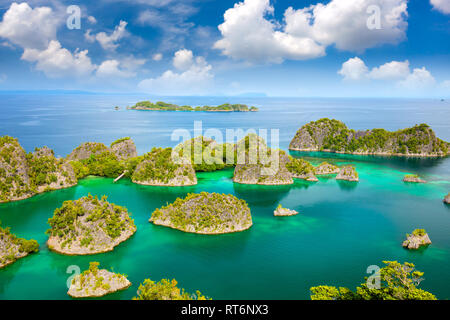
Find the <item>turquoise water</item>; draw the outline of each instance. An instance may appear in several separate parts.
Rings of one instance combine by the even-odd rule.
[[[86,270],[90,261],[99,261],[103,267],[127,274],[133,286],[125,291],[111,295],[106,299],[129,299],[135,295],[139,283],[146,279],[174,278],[189,292],[197,290],[215,299],[309,299],[309,287],[323,284],[356,287],[362,280],[369,265],[382,265],[382,260],[412,261],[426,276],[420,287],[432,292],[440,299],[450,299],[450,207],[443,204],[442,199],[450,190],[450,159],[412,159],[354,156],[317,153],[291,153],[316,163],[326,160],[340,165],[355,164],[360,176],[360,183],[339,182],[330,177],[321,177],[317,183],[297,180],[294,185],[273,187],[237,185],[231,182],[232,170],[198,174],[198,186],[176,188],[138,186],[126,180],[113,184],[111,179],[91,177],[83,180],[75,187],[39,195],[23,201],[0,205],[0,220],[21,237],[37,239],[41,246],[40,252],[20,260],[0,271],[0,299],[68,299],[66,282],[70,274],[65,272],[71,264]],[[11,96],[1,102],[3,124],[0,133],[17,136],[29,152],[36,145],[49,144],[58,154],[65,155],[81,140],[110,142],[116,137],[127,135],[136,140],[141,153],[148,150],[160,139],[163,145],[172,145],[166,132],[181,126],[191,126],[195,116],[190,113],[138,113],[122,111],[117,113],[106,108],[115,99],[132,99],[128,97],[81,97],[78,103],[81,112],[76,116],[74,99],[63,104],[63,96],[41,98],[25,97],[24,104],[12,103]],[[138,229],[135,235],[112,252],[93,256],[64,256],[49,251],[45,245],[47,221],[63,201],[82,197],[88,194],[109,196],[109,201],[128,208],[135,220]],[[230,193],[247,201],[252,212],[254,226],[246,232],[213,236],[190,234],[150,224],[148,220],[153,210],[191,192],[201,191]],[[341,109],[335,104],[334,109],[320,101],[300,101],[296,107],[292,101],[268,100],[255,120],[248,114],[224,115],[220,114],[198,115],[210,126],[251,128],[257,121],[258,127],[280,128],[281,144],[284,149],[299,126],[328,112],[342,115],[340,119],[350,121],[350,127],[357,127],[357,116],[351,112],[358,105],[366,105],[357,114],[378,114],[374,102],[353,101]],[[433,105],[420,116],[413,112],[419,103],[415,101],[397,106],[399,101],[378,102],[385,116],[360,117],[364,127],[402,127],[414,122],[428,122],[445,139],[450,140],[450,130],[442,117],[449,111],[440,105]],[[416,252],[405,250],[400,246],[406,234],[416,228],[425,228],[434,244]],[[275,218],[272,213],[279,203],[301,213],[294,217]],[[401,180],[405,173],[420,173],[430,183],[424,184],[405,184]],[[49,106],[42,116],[31,108],[33,104]],[[21,125],[31,114],[37,114],[34,125]],[[283,106],[279,109],[280,119],[275,117],[277,103]],[[109,125],[122,123],[115,132]],[[66,108],[56,109],[55,99]],[[102,112],[110,122],[98,117]],[[303,112],[305,118],[294,118]]]

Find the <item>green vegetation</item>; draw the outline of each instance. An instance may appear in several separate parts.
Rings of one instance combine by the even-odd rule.
[[[123,137],[125,138],[121,138],[111,143],[110,147],[112,148],[115,145],[121,143],[125,141],[131,140],[131,138],[129,137]]]
[[[228,103],[217,106],[199,106],[195,107],[187,106],[180,106],[173,104],[163,102],[159,101],[155,103],[148,101],[140,101],[130,108],[132,109],[143,110],[166,111],[202,111],[225,112],[223,111],[232,112],[239,112],[258,111],[258,108],[252,106],[250,109],[247,105],[241,104],[228,104]]]
[[[433,130],[426,124],[415,125],[414,127],[391,132],[384,129],[375,129],[357,132],[354,130],[348,129],[346,125],[340,121],[333,119],[324,118],[309,123],[300,128],[290,145],[290,149],[299,149],[317,148],[320,150],[328,150],[349,153],[377,153],[400,154],[414,154],[429,153],[439,155],[444,155],[448,153],[448,144],[445,142],[435,137]],[[314,141],[314,145],[303,145],[301,137],[307,131]],[[431,153],[428,146],[431,146]]]
[[[428,233],[424,230],[426,229],[415,229],[412,233],[412,235],[416,236],[420,236],[421,237],[426,235]],[[407,237],[409,236],[407,233]]]
[[[159,282],[156,283],[150,279],[146,279],[143,284],[140,285],[137,293],[137,297],[134,297],[133,300],[209,300],[204,296],[202,295],[200,291],[198,291],[194,294],[185,293],[184,289],[179,289],[177,286],[177,282],[174,278],[173,280],[163,279]]]
[[[408,179],[418,179],[420,178],[419,175],[415,174],[408,174],[403,178]]]
[[[62,208],[57,208],[54,212],[54,216],[47,221],[51,228],[46,233],[51,236],[57,237],[64,241],[62,247],[64,247],[80,237],[80,243],[82,247],[88,247],[94,240],[92,233],[98,228],[102,229],[105,234],[112,239],[118,238],[122,233],[130,228],[135,228],[134,221],[130,218],[126,208],[107,202],[107,198],[105,195],[100,199],[89,194],[88,196],[72,201],[64,201]]]
[[[14,262],[18,259],[28,254],[38,252],[39,248],[39,243],[35,240],[28,240],[18,237],[10,232],[10,228],[2,228],[0,223],[0,268],[6,265]]]
[[[89,270],[86,270],[78,276],[72,280],[72,285],[78,284],[77,291],[86,290],[86,292],[95,291],[100,288],[104,290],[108,290],[111,288],[109,283],[107,283],[103,277],[99,275],[99,262],[90,262]],[[120,274],[115,274],[112,276],[118,279],[116,280],[126,281],[126,275]],[[94,285],[92,288],[89,287],[93,279]]]
[[[116,177],[124,171],[126,166],[126,162],[118,160],[115,154],[110,151],[105,151],[99,154],[91,154],[89,158],[77,161],[72,161],[71,164],[73,168],[76,175],[77,179],[83,178],[89,175],[92,175],[104,177]]]
[[[179,155],[180,159],[187,157],[186,162],[192,164],[196,172],[210,172],[223,169],[224,168],[234,166],[236,157],[236,152],[234,144],[227,143],[221,144],[216,144],[214,140],[201,136],[186,141],[180,144],[173,149]]]
[[[26,158],[26,153],[20,145],[17,139],[7,136],[2,136],[0,139],[0,202],[5,202],[13,199],[17,199],[33,193],[32,187],[30,184],[28,176]]]
[[[199,194],[189,193],[185,199],[177,198],[175,202],[154,211],[152,214],[150,221],[154,223],[172,227],[186,232],[203,233],[221,233],[239,231],[245,230],[252,225],[252,221],[249,207],[245,201],[239,199],[232,195],[202,192]]]
[[[303,159],[289,157],[290,161],[286,165],[287,169],[293,174],[297,176],[312,175],[315,173],[314,168],[309,162]]]
[[[370,288],[365,282],[361,286],[356,288],[356,293],[347,288],[342,287],[338,288],[331,286],[320,286],[311,288],[311,299],[314,300],[437,300],[434,295],[426,291],[417,288],[421,281],[424,273],[416,270],[414,264],[406,262],[403,265],[396,261],[384,261],[385,267],[381,268],[380,273],[380,288]]]

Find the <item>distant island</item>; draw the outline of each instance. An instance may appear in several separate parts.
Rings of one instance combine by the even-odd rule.
[[[413,127],[391,132],[384,129],[376,129],[360,131],[356,131],[348,128],[343,122],[333,119],[324,118],[317,121],[310,122],[299,129],[289,145],[289,150],[302,151],[319,151],[349,154],[368,155],[403,156],[428,157],[442,157],[448,155],[449,151],[449,143],[437,138],[433,130],[426,124],[417,125]]]
[[[200,106],[194,107],[185,105],[181,106],[174,104],[159,101],[155,103],[148,101],[137,102],[134,106],[127,107],[127,109],[132,110],[158,111],[192,111],[215,112],[255,112],[260,110],[256,107],[252,106],[250,107],[244,104],[228,104],[228,103],[217,106]]]

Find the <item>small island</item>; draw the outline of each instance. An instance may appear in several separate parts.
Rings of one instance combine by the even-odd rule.
[[[297,211],[285,208],[284,209],[280,203],[274,212],[274,216],[282,217],[283,216],[293,216],[298,214],[298,212]]]
[[[427,182],[418,176],[419,175],[413,174],[407,174],[409,175],[405,175],[402,181],[404,182],[417,183],[425,183]]]
[[[316,176],[317,175],[324,175],[339,174],[340,170],[340,168],[327,162],[322,162],[320,165],[314,168]]]
[[[143,159],[137,166],[132,176],[133,183],[144,185],[159,186],[189,186],[198,184],[194,168],[191,163],[175,162],[172,156],[172,148],[153,148],[152,151],[144,155]]]
[[[39,248],[39,245],[36,240],[28,240],[21,238],[19,238],[15,235],[11,233],[9,228],[2,228],[0,222],[0,269],[5,267],[13,263],[19,259],[23,258],[32,253],[38,252]]]
[[[446,204],[450,204],[450,193],[448,193],[444,198],[443,202]]]
[[[100,199],[89,194],[89,196],[73,201],[65,201],[62,207],[55,210],[54,216],[47,221],[51,227],[47,232],[49,238],[47,242],[48,247],[53,251],[67,255],[86,255],[102,253],[112,251],[116,246],[130,238],[136,231],[136,227],[133,220],[129,216],[127,209],[108,202],[106,195]]]
[[[163,279],[159,282],[155,282],[147,278],[139,287],[137,292],[137,296],[132,299],[135,300],[211,300],[201,294],[201,292],[197,290],[195,294],[190,294],[181,289],[177,287],[178,282],[174,279],[171,280],[167,279]]]
[[[324,118],[317,121],[310,122],[299,129],[289,145],[289,150],[304,151],[318,151],[351,154],[366,155],[401,156],[428,157],[445,157],[449,152],[449,143],[437,138],[434,132],[428,125],[424,124],[417,125],[413,127],[392,132],[382,129],[376,129],[361,131],[356,131],[348,128],[343,122],[333,119]]]
[[[404,241],[402,245],[404,248],[416,250],[423,246],[426,246],[432,243],[428,235],[424,229],[417,229],[412,232],[412,234],[408,234],[406,235],[407,239]]]
[[[355,167],[349,165],[342,168],[336,178],[336,180],[343,180],[355,182],[359,181],[359,177]]]
[[[286,166],[290,173],[291,173],[293,178],[306,180],[307,181],[315,182],[319,180],[318,179],[315,175],[315,171],[313,166],[308,162],[303,159],[301,159],[290,157],[288,162]]]
[[[185,199],[177,198],[175,202],[154,211],[149,221],[156,225],[164,226],[190,233],[205,234],[210,235],[237,232],[243,231],[249,229],[252,225],[252,219],[250,210],[246,202],[237,198],[233,195],[229,195],[214,193],[201,192],[200,194],[189,194]]]
[[[157,111],[192,111],[215,112],[255,112],[260,110],[256,107],[252,106],[250,107],[246,105],[242,104],[228,104],[228,103],[217,106],[199,106],[195,107],[189,106],[181,106],[174,104],[159,101],[155,103],[148,101],[142,101],[137,103],[133,106],[126,108],[132,110]]]
[[[111,272],[105,269],[98,269],[99,262],[91,262],[88,270],[74,277],[68,291],[68,295],[74,298],[87,298],[100,297],[122,290],[124,290],[131,286],[131,282],[127,279],[125,275]]]
[[[270,185],[286,185],[293,184],[293,178],[287,167],[289,162],[289,158],[285,152],[281,150],[275,150],[268,147],[262,138],[255,134],[249,134],[238,142],[236,147],[237,153],[237,163],[235,167],[233,178],[233,182],[241,184]]]

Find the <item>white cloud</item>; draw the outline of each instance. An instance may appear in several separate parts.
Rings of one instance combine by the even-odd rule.
[[[179,72],[175,72],[171,70],[167,70],[160,77],[142,80],[139,84],[139,88],[148,92],[159,94],[179,95],[190,94],[188,95],[205,93],[210,86],[214,76],[211,72],[212,68],[203,57],[194,57],[193,52],[187,53],[188,50],[183,49],[176,52],[174,56],[173,64],[176,69],[183,70]],[[192,56],[189,67],[187,62],[190,56]]]
[[[341,70],[338,71],[338,75],[339,74],[343,76],[345,80],[361,80],[367,77],[368,71],[368,69],[364,62],[359,58],[358,57],[354,57],[343,63]]]
[[[410,72],[409,65],[409,61],[407,60],[403,62],[395,61],[387,63],[378,67],[373,68],[368,76],[373,79],[388,80],[393,80],[404,79],[408,76]]]
[[[1,73],[0,76],[0,83],[2,83],[6,81],[7,79],[7,75],[3,73]]]
[[[313,58],[325,55],[324,47],[307,37],[298,37],[282,31],[277,30],[278,23],[267,20],[265,16],[274,14],[274,9],[270,4],[269,0],[247,0],[235,4],[233,8],[227,10],[224,15],[224,23],[218,26],[223,38],[214,44],[214,48],[221,50],[223,54],[236,59],[244,59],[253,62],[269,62],[280,63],[285,59],[301,60]]]
[[[193,65],[194,61],[193,59],[194,59],[192,51],[185,49],[183,49],[176,52],[173,59],[173,66],[179,70],[184,71],[188,69]]]
[[[448,0],[430,0],[431,5],[432,3],[433,8],[445,14],[450,14],[450,1]]]
[[[32,48],[43,49],[47,48],[50,41],[56,39],[56,32],[59,21],[50,7],[40,7],[32,9],[26,2],[18,4],[13,2],[2,18],[4,19],[0,23],[0,36],[9,40],[10,42],[23,48]]]
[[[87,55],[89,50],[77,51],[73,54],[68,50],[62,47],[58,40],[52,40],[49,44],[48,48],[44,50],[25,48],[24,52],[21,59],[31,62],[36,62],[36,69],[44,72],[48,77],[60,77],[64,76],[67,77],[74,76],[78,77],[88,75],[97,67],[92,64],[90,59]]]
[[[152,56],[152,60],[157,61],[158,61],[162,60],[163,56],[163,54],[159,53],[157,53]]]
[[[144,59],[138,59],[132,56],[130,56],[120,60],[115,59],[107,60],[101,63],[96,72],[96,75],[101,78],[115,77],[122,78],[130,78],[136,76],[136,70],[141,66],[145,64],[146,60]]]
[[[280,63],[285,59],[299,60],[314,58],[324,55],[326,46],[333,45],[342,50],[359,51],[385,44],[395,44],[405,39],[407,26],[407,0],[332,0],[326,4],[319,3],[308,7],[296,10],[291,7],[285,10],[283,24],[266,17],[274,14],[274,9],[270,4],[270,0],[244,0],[225,12],[224,17],[224,23],[218,26],[223,38],[216,42],[214,47],[221,50],[223,54],[238,59],[243,59],[253,62],[273,62]],[[370,5],[377,5],[380,9],[380,18],[381,28],[370,30],[367,26],[367,21],[371,15],[366,12]]]
[[[109,35],[104,32],[100,32],[94,35],[91,34],[91,30],[87,30],[85,34],[85,39],[90,42],[97,40],[104,50],[115,50],[118,46],[117,42],[121,39],[127,35],[126,27],[128,22],[121,20],[118,26],[116,26],[114,31]]]
[[[428,70],[424,67],[420,68],[415,68],[412,73],[411,73],[407,76],[405,80],[399,82],[399,85],[405,88],[412,89],[417,89],[429,87],[433,86],[436,82],[434,78]]]
[[[92,24],[96,24],[97,22],[96,18],[92,16],[88,16],[88,18],[87,18],[90,23]]]
[[[418,89],[430,87],[434,85],[436,81],[429,71],[425,67],[419,68],[415,68],[411,73],[409,66],[410,65],[408,59],[402,62],[398,61],[393,61],[373,68],[369,72],[369,69],[364,62],[364,61],[357,57],[350,59],[343,63],[341,70],[337,72],[344,77],[344,80],[351,80],[358,81],[366,79],[367,80],[376,80],[395,81],[398,86],[408,89]]]

